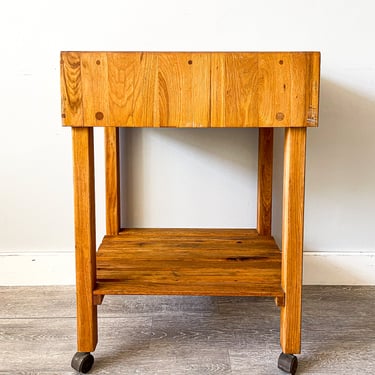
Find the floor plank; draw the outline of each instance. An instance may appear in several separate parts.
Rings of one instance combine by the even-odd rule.
[[[279,310],[271,298],[240,297],[106,296],[103,303],[99,308],[99,344],[95,353],[95,364],[92,373],[100,375],[119,374],[150,374],[197,375],[208,374],[255,375],[284,374],[275,368],[279,351]],[[70,361],[75,349],[75,308],[73,287],[0,287],[0,375],[72,375],[76,373],[70,368]],[[367,375],[375,373],[375,287],[327,287],[311,286],[304,289],[302,353],[299,357],[299,374],[356,374]]]

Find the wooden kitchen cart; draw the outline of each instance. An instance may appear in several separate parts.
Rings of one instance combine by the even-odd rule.
[[[222,296],[273,296],[281,310],[280,327],[281,354],[278,363],[279,368],[291,374],[296,372],[297,360],[294,354],[300,353],[301,335],[301,305],[306,129],[318,126],[318,111],[320,72],[320,54],[316,52],[243,52],[239,53],[135,52],[61,52],[61,69],[62,120],[64,125],[72,127],[73,141],[78,349],[72,360],[72,368],[84,373],[90,370],[94,360],[92,355],[97,343],[97,307],[107,294],[199,295]],[[119,127],[163,127],[188,128],[259,127],[257,227],[253,229],[158,229],[122,228],[120,221],[120,202]],[[106,197],[106,234],[97,252],[95,226],[94,163],[93,127],[105,127]],[[280,252],[271,234],[273,136],[274,127],[285,128],[282,216],[282,248]]]

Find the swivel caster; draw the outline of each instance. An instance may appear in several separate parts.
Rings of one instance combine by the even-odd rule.
[[[297,357],[292,354],[289,354],[281,353],[278,360],[278,368],[285,372],[293,375],[296,374],[298,363]]]
[[[94,357],[88,352],[77,352],[73,357],[71,363],[71,367],[80,373],[88,373],[92,367],[94,362]]]

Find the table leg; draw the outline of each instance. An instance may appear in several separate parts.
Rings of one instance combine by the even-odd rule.
[[[282,236],[282,266],[281,275],[282,287],[285,293],[285,305],[281,307],[280,336],[280,340],[283,353],[288,354],[298,354],[301,350],[301,320],[303,245],[304,217],[304,193],[305,169],[306,128],[285,128],[284,158],[283,199]]]
[[[97,308],[94,303],[93,292],[96,282],[96,250],[95,227],[95,200],[94,177],[94,161],[93,128],[72,128],[73,150],[74,192],[75,226],[76,280],[77,308],[77,343],[79,352],[90,352],[94,351],[97,343]]]
[[[272,206],[272,180],[273,158],[273,128],[259,128],[258,157],[258,185],[257,208],[257,230],[260,236],[261,235],[271,236]]]
[[[120,179],[119,156],[119,129],[114,127],[107,127],[105,130],[105,143],[106,187],[106,235],[118,235],[120,228]]]

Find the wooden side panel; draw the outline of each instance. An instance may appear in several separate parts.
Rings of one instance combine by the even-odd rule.
[[[158,122],[155,109],[157,67],[155,54],[133,53],[83,53],[85,81],[84,90],[84,104],[86,125],[94,121],[97,126],[124,126],[128,127],[139,126],[153,126]]]
[[[293,127],[318,126],[318,118],[320,54],[315,52],[208,53],[172,52],[64,52],[62,56],[61,72],[63,124],[73,126],[182,127]]]
[[[285,133],[284,158],[283,197],[282,244],[282,260],[281,279],[282,287],[285,293],[285,304],[281,309],[281,326],[280,336],[281,346],[284,353],[295,354],[300,353],[301,347],[301,319],[302,287],[303,247],[304,215],[304,193],[305,169],[306,128],[286,128]]]
[[[62,121],[63,125],[70,125],[74,124],[77,126],[82,126],[84,122],[83,119],[82,87],[81,66],[81,53],[71,52],[69,53],[61,53],[60,66],[60,77]]]
[[[291,124],[306,124],[308,110],[311,93],[306,90],[306,85],[311,77],[306,77],[307,74],[309,74],[309,58],[307,58],[305,54],[294,54],[292,57],[292,61],[294,65],[298,65],[299,68],[293,72],[291,84],[292,100],[293,104],[291,108]]]
[[[258,154],[258,181],[257,204],[257,232],[261,235],[271,236],[272,212],[272,182],[273,160],[273,128],[260,128],[259,131]]]
[[[134,91],[134,78],[135,64],[138,54],[131,54],[125,53],[111,54],[107,54],[108,66],[109,96],[109,107],[111,120],[111,124],[114,126],[122,124],[124,126],[131,127],[134,123],[133,119]]]
[[[310,98],[308,111],[307,122],[307,126],[313,126],[318,127],[319,109],[320,83],[320,53],[312,53],[310,59],[310,79],[308,83],[309,84],[308,88],[308,92],[311,92],[311,96]]]
[[[222,53],[213,53],[211,59],[211,127],[224,127],[226,122],[225,119],[225,108],[226,88],[225,84],[226,66],[226,54]]]
[[[320,76],[320,53],[295,53],[291,55],[291,66],[299,68],[293,68],[293,71],[291,85],[291,96],[292,100],[290,126],[305,126],[314,127],[318,126],[319,102]]]
[[[211,80],[211,127],[264,127],[317,126],[319,93],[319,75],[320,57],[319,53],[301,53],[276,52],[272,53],[214,53],[212,57]]]
[[[290,94],[291,90],[290,83],[290,70],[294,68],[291,67],[289,55],[280,53],[264,53],[259,54],[258,93],[259,91],[258,109],[258,125],[264,127],[283,127],[290,124],[290,115],[291,101]]]
[[[120,228],[120,179],[119,156],[119,129],[114,127],[109,127],[105,129],[105,164],[106,186],[106,231],[107,235],[118,235]]]
[[[213,55],[213,63],[211,73],[211,94],[212,100],[211,109],[212,127],[242,127],[246,124],[250,124],[255,128],[258,124],[258,54],[238,53],[218,53]]]
[[[83,53],[81,56],[82,84],[82,88],[84,104],[83,108],[84,114],[85,126],[110,126],[109,94],[108,81],[108,66],[106,53],[93,53]]]
[[[77,333],[78,351],[87,352],[94,351],[97,343],[97,310],[93,298],[93,293],[96,283],[96,248],[95,225],[95,202],[94,179],[94,165],[93,132],[93,128],[72,128],[73,152],[74,192],[75,230],[76,279],[77,307]]]
[[[157,127],[160,121],[159,119],[157,94],[158,88],[158,77],[157,73],[158,69],[158,64],[157,55],[153,53],[149,54],[141,53],[137,53],[134,57],[134,61],[132,62],[133,72],[132,110],[133,124],[134,127]]]
[[[228,54],[226,57],[226,73],[225,77],[226,93],[225,118],[225,123],[229,126],[244,126],[241,124],[250,124],[253,126],[258,126],[258,120],[257,116],[258,110],[258,54]]]
[[[311,111],[308,117],[308,126],[318,126],[319,112],[320,87],[320,53],[311,53],[311,75],[310,84],[311,96],[310,105]]]
[[[192,98],[193,120],[193,127],[209,127],[211,124],[211,90],[211,77],[210,73],[211,67],[211,54],[203,53],[194,53],[191,58],[192,64]]]
[[[206,127],[209,125],[210,113],[210,58],[208,54],[190,53],[158,53],[158,83],[159,125],[173,127]]]
[[[179,126],[179,124],[186,124],[192,126],[192,82],[191,78],[192,74],[192,68],[188,63],[191,57],[190,54],[177,55],[175,54],[160,54],[158,57],[158,79],[159,121],[162,126]]]

